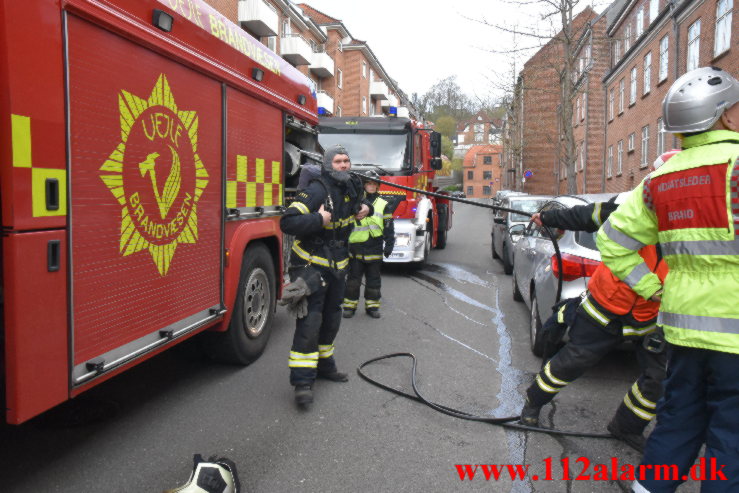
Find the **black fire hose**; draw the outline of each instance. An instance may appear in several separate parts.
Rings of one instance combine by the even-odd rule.
[[[582,432],[575,432],[522,425],[523,424],[513,422],[519,420],[520,416],[497,418],[486,416],[476,416],[469,413],[442,405],[428,400],[419,392],[416,382],[417,359],[412,353],[393,353],[368,360],[357,367],[357,372],[362,379],[385,390],[425,404],[433,409],[444,414],[462,419],[481,422],[517,430],[539,432],[554,435],[593,438],[614,438],[613,435]],[[397,357],[410,357],[413,362],[412,368],[411,383],[415,395],[407,393],[379,382],[366,375],[363,371],[364,367],[382,360]],[[390,187],[396,188],[446,200],[454,201],[479,207],[519,214],[530,217],[534,214],[518,210],[480,203],[443,194],[423,190],[372,178],[373,181],[377,181]],[[560,274],[563,270],[562,258],[556,237],[548,226],[542,225],[552,240]],[[560,302],[562,287],[562,274],[558,278],[556,297],[556,303]],[[349,171],[355,176],[366,179],[367,177],[360,173]]]

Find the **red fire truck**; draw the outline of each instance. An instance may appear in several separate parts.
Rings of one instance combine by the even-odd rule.
[[[434,180],[436,171],[441,169],[441,135],[437,132],[427,129],[418,121],[389,115],[388,117],[361,117],[357,118],[321,117],[319,125],[319,141],[324,148],[334,144],[343,144],[349,152],[352,160],[352,169],[359,172],[375,169],[380,172],[383,181],[430,192],[439,192]],[[432,247],[442,249],[446,247],[447,234],[452,225],[452,205],[451,201],[382,185],[379,191],[397,205],[394,212],[395,224],[395,246],[391,256],[383,261],[394,263],[407,262],[423,263],[427,261]]]
[[[278,224],[286,186],[300,165],[286,158],[286,148],[316,150],[316,105],[309,79],[201,0],[0,0],[0,163],[2,324],[0,328],[0,383],[4,388],[7,421],[17,425],[199,332],[210,329],[203,342],[221,359],[245,365],[259,356],[267,343],[282,276],[282,239]]]

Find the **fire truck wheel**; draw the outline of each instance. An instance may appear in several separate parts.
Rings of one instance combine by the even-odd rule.
[[[276,301],[276,281],[274,265],[268,249],[263,244],[257,244],[247,248],[242,265],[239,284],[232,316],[228,331],[210,334],[215,339],[210,352],[215,359],[229,363],[246,365],[256,360],[263,352],[270,336]]]

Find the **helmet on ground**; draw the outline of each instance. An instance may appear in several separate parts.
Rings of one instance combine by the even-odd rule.
[[[655,170],[659,169],[665,162],[681,151],[679,150],[671,150],[661,154],[654,162],[651,169]]]
[[[206,461],[200,454],[195,454],[194,459],[193,471],[187,483],[181,487],[165,491],[164,493],[240,493],[240,483],[234,462],[228,459],[212,457]]]
[[[713,67],[703,67],[692,70],[676,80],[670,88],[662,103],[665,131],[673,133],[689,133],[702,132],[710,129],[719,119],[724,111],[739,101],[739,82],[726,71]]]
[[[375,182],[380,183],[381,179],[378,173],[374,170],[369,170],[363,174],[362,178],[365,183],[368,182]]]

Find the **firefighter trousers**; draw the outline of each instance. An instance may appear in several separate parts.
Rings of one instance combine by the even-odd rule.
[[[334,356],[334,340],[338,332],[342,318],[341,305],[345,289],[345,273],[338,277],[326,269],[319,269],[326,284],[317,291],[308,296],[308,316],[297,319],[295,332],[289,358],[290,382],[293,386],[306,384],[312,385],[316,378],[318,373],[331,373],[337,371]],[[290,278],[294,282],[294,275],[291,271]]]
[[[702,480],[701,493],[734,492],[739,491],[739,426],[736,421],[739,414],[739,380],[736,375],[739,364],[739,354],[735,354],[673,345],[668,349],[669,361],[664,396],[659,402],[657,408],[657,423],[647,441],[641,465],[670,465],[659,469],[668,472],[669,478],[657,476],[656,467],[648,468],[645,479],[639,479],[633,491],[655,493],[674,492],[683,481],[683,476]],[[705,474],[690,470],[705,442]],[[724,476],[717,474],[720,469]]]
[[[380,309],[381,287],[381,272],[382,260],[367,261],[356,258],[351,258],[349,264],[349,271],[347,281],[346,291],[343,306],[346,309],[356,310],[359,298],[362,278],[364,276],[366,280],[364,293],[366,309]]]
[[[623,334],[608,331],[588,314],[581,305],[578,309],[573,323],[570,327],[569,340],[545,365],[527,391],[527,399],[531,406],[540,407],[552,400],[558,392],[598,363],[608,352],[624,343]],[[640,434],[654,416],[656,403],[662,394],[662,380],[664,379],[666,358],[665,353],[657,354],[648,351],[642,346],[643,338],[635,338],[636,353],[641,372],[640,376],[627,393],[617,410],[614,418],[620,429],[628,433]]]

